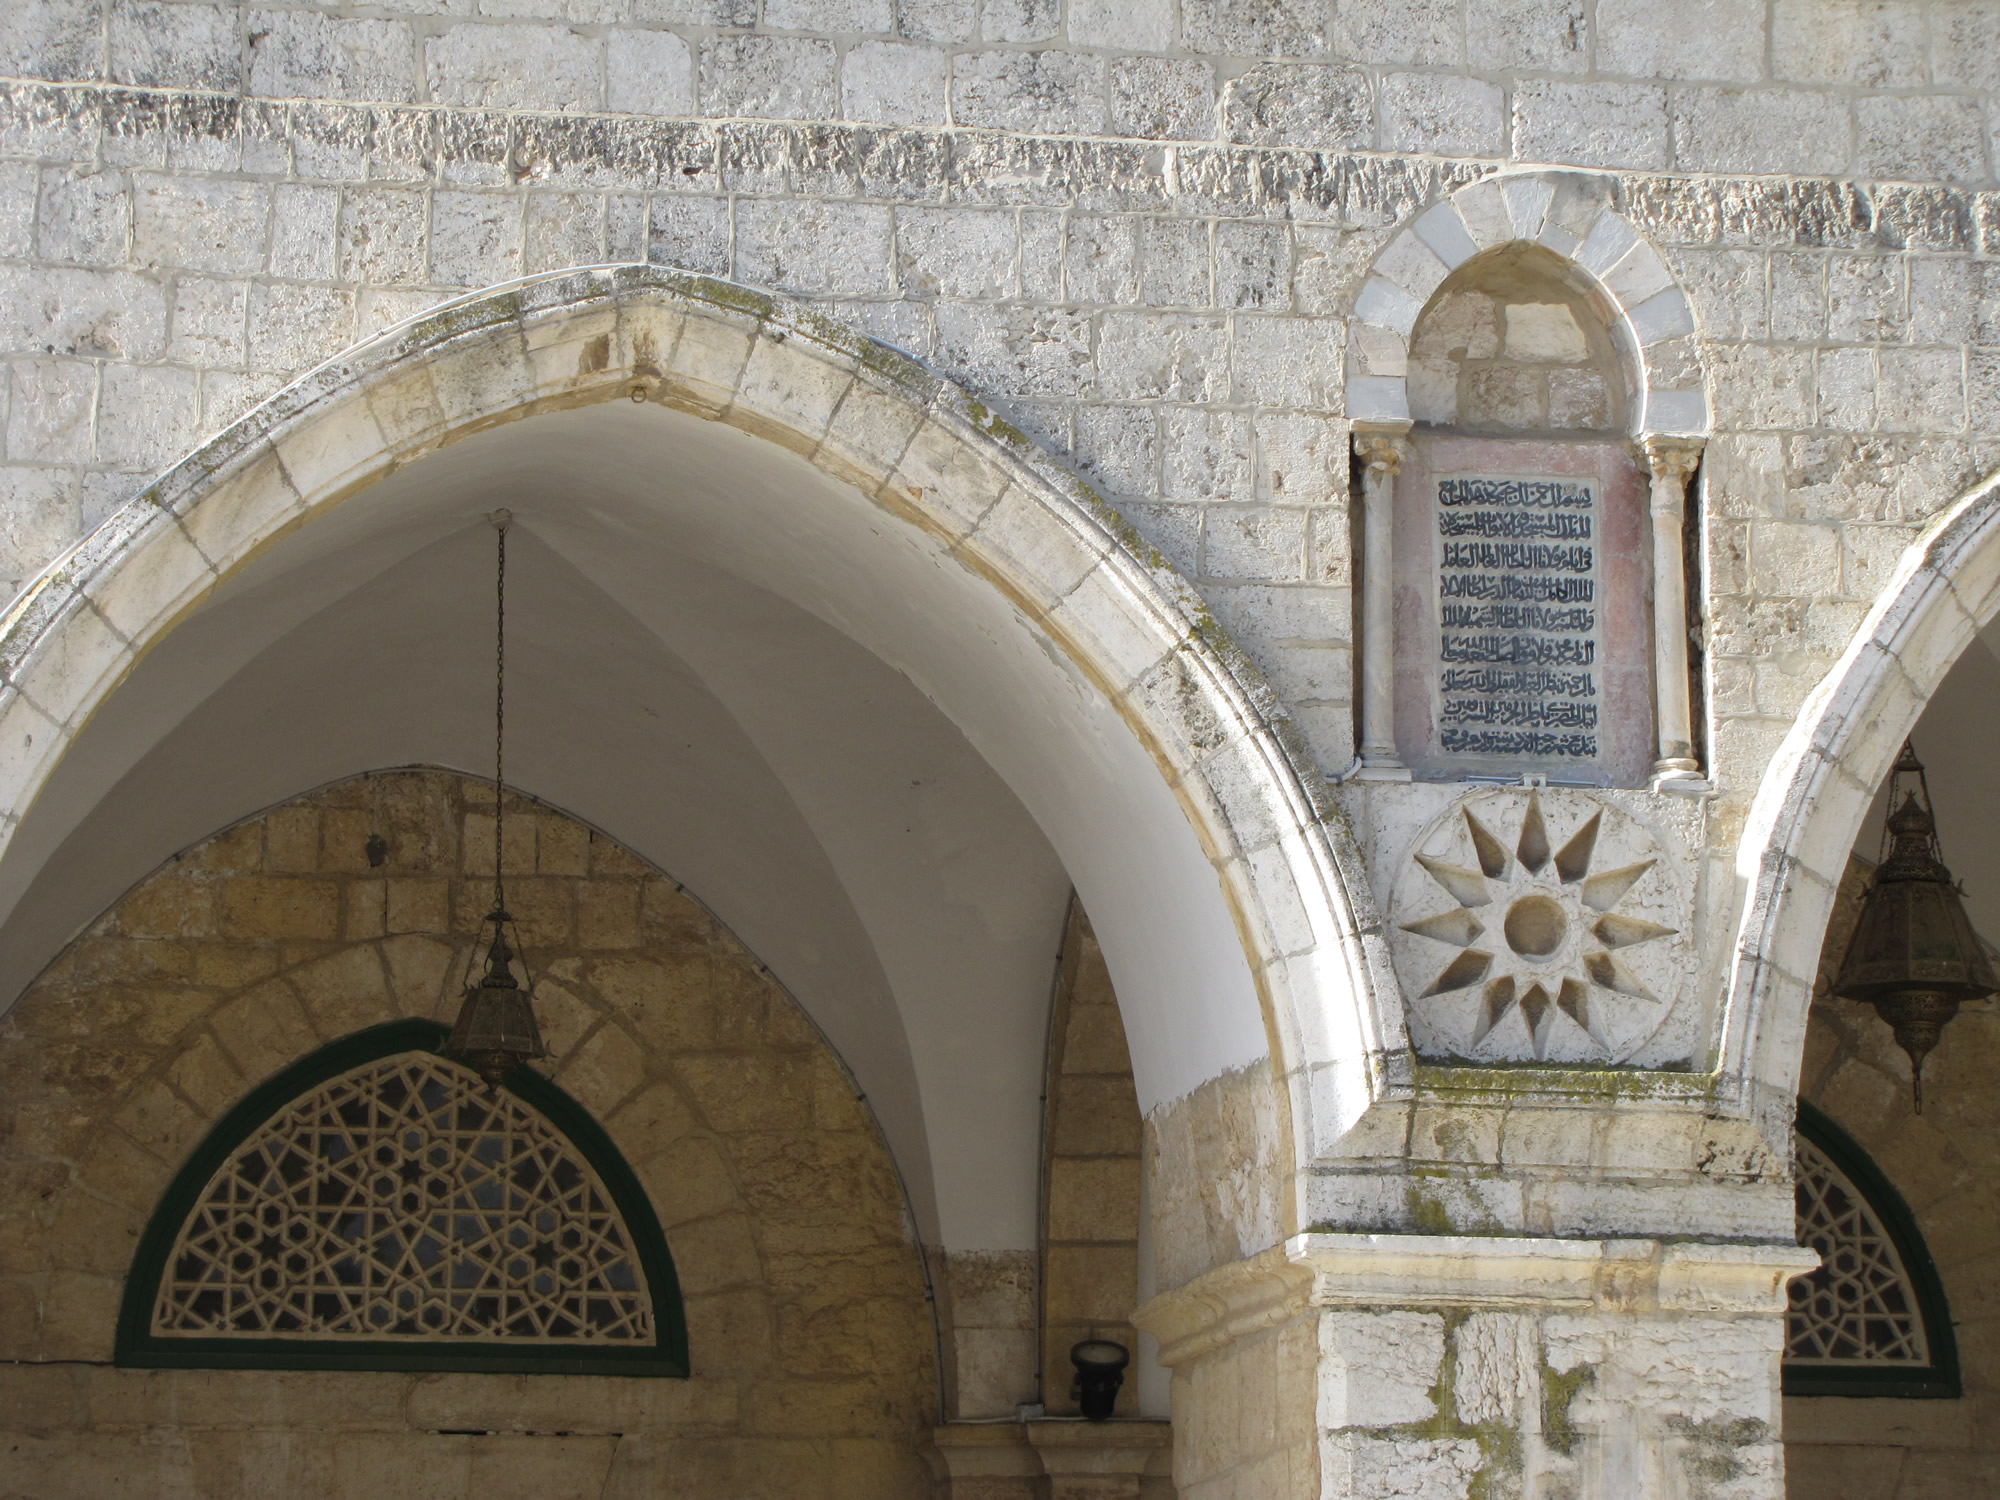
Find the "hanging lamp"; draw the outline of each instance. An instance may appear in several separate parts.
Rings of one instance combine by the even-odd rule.
[[[468,956],[465,995],[444,1051],[478,1072],[492,1090],[522,1063],[547,1056],[532,1007],[533,981],[513,918],[506,909],[504,815],[505,596],[506,542],[511,513],[500,509],[490,517],[498,535],[496,581],[495,805],[495,898]],[[474,982],[472,977],[481,953],[481,938],[485,938],[485,972]],[[523,984],[515,976],[515,962],[518,958]]]
[[[2000,985],[1965,912],[1961,893],[1943,862],[1925,770],[1907,741],[1891,772],[1881,857],[1865,896],[1854,935],[1832,990],[1836,995],[1873,1004],[1912,1063],[1915,1112],[1922,1112],[1921,1077],[1923,1062],[1962,1003],[1990,996]],[[1914,776],[1916,783],[1905,790],[1903,778]]]

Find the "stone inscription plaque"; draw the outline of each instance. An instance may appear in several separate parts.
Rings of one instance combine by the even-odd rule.
[[[1418,433],[1396,480],[1394,613],[1396,741],[1400,758],[1422,779],[1547,777],[1553,785],[1643,786],[1655,755],[1651,685],[1650,566],[1644,479],[1625,446],[1612,442],[1464,437]]]
[[[1596,672],[1600,651],[1597,490],[1589,480],[1472,474],[1437,476],[1435,508],[1438,535],[1439,737],[1442,750],[1452,755],[1545,756],[1590,762],[1598,759],[1601,704]]]

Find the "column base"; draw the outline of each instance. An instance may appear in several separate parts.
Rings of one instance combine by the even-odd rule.
[[[1413,780],[1413,775],[1409,768],[1392,759],[1364,760],[1361,766],[1348,779],[1354,781],[1394,782],[1409,782]]]
[[[1698,763],[1692,759],[1674,758],[1656,761],[1648,784],[1651,790],[1685,796],[1704,796],[1714,791],[1714,783],[1702,775]]]

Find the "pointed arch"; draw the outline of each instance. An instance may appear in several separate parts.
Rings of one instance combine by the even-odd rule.
[[[1730,969],[1719,1057],[1721,1095],[1735,1107],[1788,1121],[1798,1082],[1819,952],[1843,871],[1875,793],[1936,688],[1981,627],[2000,615],[2000,475],[1989,479],[1939,515],[1907,551],[1841,657],[1809,697],[1759,783],[1738,848],[1736,874],[1742,904]]]
[[[1198,841],[1222,908],[1211,929],[1230,933],[1249,976],[1241,994],[1187,995],[1177,1013],[1128,1018],[1149,1104],[1179,1097],[1218,1072],[1264,1057],[1286,1107],[1292,1166],[1300,1169],[1384,1092],[1408,1087],[1411,1069],[1401,1013],[1358,858],[1340,830],[1303,741],[1266,685],[1185,582],[1097,496],[975,398],[907,358],[785,299],[659,267],[617,266],[551,273],[460,299],[371,339],[307,374],[163,475],[35,581],[0,626],[0,858],[64,752],[135,664],[220,583],[262,550],[427,454],[484,430],[544,413],[631,399],[728,425],[790,450],[928,538],[944,557],[1000,594],[1105,701],[1151,759]],[[1236,1056],[1203,1056],[1219,1027],[1236,1037]],[[1146,1061],[1147,1044],[1181,1061],[1164,1070]]]
[[[1708,402],[1700,385],[1671,374],[1657,357],[1665,345],[1695,333],[1691,306],[1659,254],[1612,205],[1612,180],[1583,173],[1542,171],[1501,174],[1460,189],[1412,220],[1377,257],[1356,298],[1347,355],[1346,408],[1355,422],[1408,422],[1411,418],[1406,376],[1410,339],[1420,314],[1447,277],[1479,256],[1515,244],[1537,245],[1555,254],[1613,332],[1614,345],[1630,367],[1630,418],[1634,434],[1699,436],[1708,428]]]

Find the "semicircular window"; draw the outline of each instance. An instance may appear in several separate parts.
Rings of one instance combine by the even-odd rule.
[[[439,1052],[446,1030],[420,1020],[380,1026],[328,1046],[257,1089],[218,1124],[171,1185],[141,1241],[121,1310],[117,1354],[121,1364],[294,1368],[441,1369],[685,1375],[688,1369],[684,1315],[669,1251],[643,1189],[594,1120],[555,1085],[523,1067],[499,1091]]]
[[[1791,1282],[1782,1388],[1787,1395],[1956,1397],[1962,1394],[1955,1341],[1942,1286],[1918,1228],[1903,1200],[1864,1151],[1826,1117],[1802,1100],[1799,1104],[1795,1142],[1797,1232],[1800,1243],[1821,1253],[1821,1268]]]

